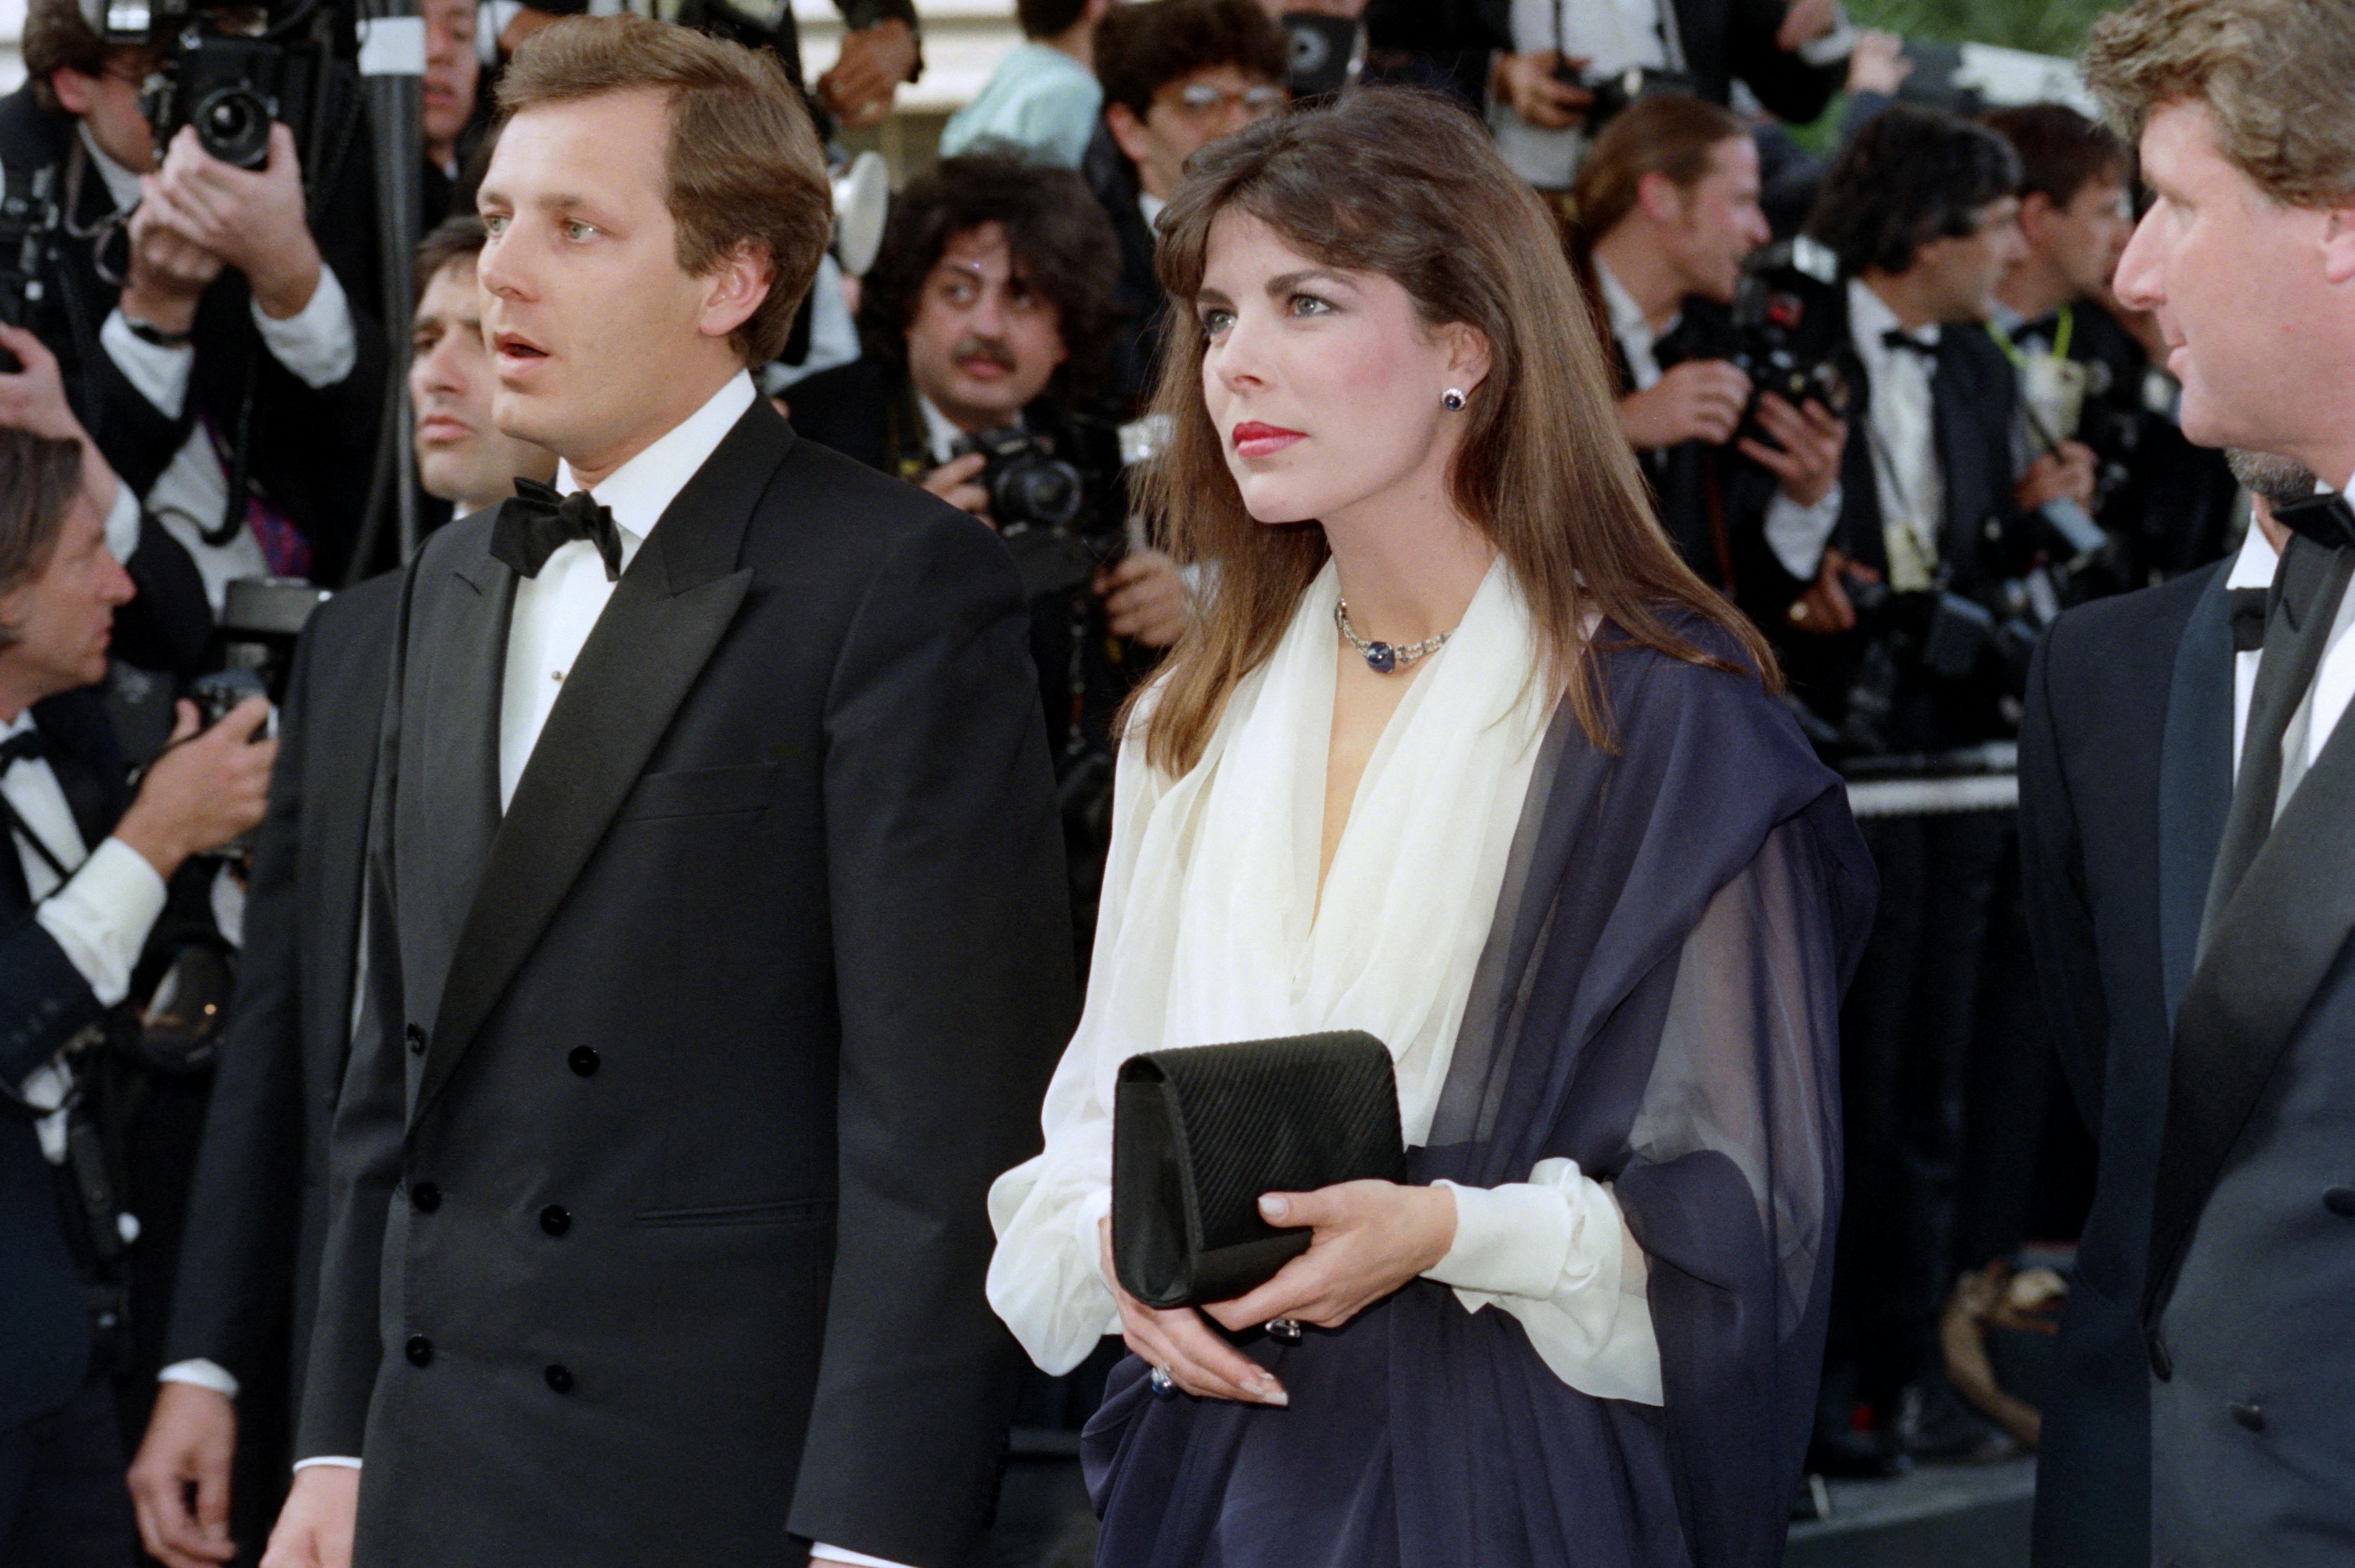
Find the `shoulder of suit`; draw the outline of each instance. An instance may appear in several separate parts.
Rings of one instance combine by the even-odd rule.
[[[366,635],[366,630],[379,627],[389,630],[396,614],[403,574],[392,570],[336,592],[318,605],[304,630],[314,640],[336,640]]]
[[[2171,661],[2161,661],[2153,668],[2153,655],[2171,652],[2210,582],[2230,568],[2230,558],[2151,587],[2094,600],[2065,611],[2047,634],[2046,653],[2057,679],[2084,672],[2109,678],[2123,673],[2130,678],[2171,679]]]

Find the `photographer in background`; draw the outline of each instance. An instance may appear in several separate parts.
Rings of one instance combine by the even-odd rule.
[[[1110,220],[1120,249],[1114,302],[1123,315],[1111,370],[1112,391],[1125,413],[1143,408],[1157,369],[1166,300],[1154,272],[1155,221],[1196,149],[1280,110],[1285,102],[1290,48],[1284,32],[1253,0],[1128,0],[1107,14],[1095,37],[1095,61],[1104,97],[1103,121],[1082,162],[1082,172]]]
[[[974,100],[949,118],[937,148],[943,158],[996,144],[1051,166],[1078,169],[1097,124],[1103,97],[1093,73],[1093,36],[1112,0],[1018,0],[1017,14],[1026,42],[1005,56]]]
[[[109,1109],[76,1091],[115,1029],[137,1026],[118,1014],[166,899],[166,884],[190,858],[219,847],[260,821],[276,742],[248,743],[267,715],[260,699],[241,705],[200,735],[195,706],[181,703],[173,745],[149,766],[133,797],[94,684],[105,678],[112,615],[135,590],[107,549],[101,518],[87,495],[79,443],[0,429],[0,815],[14,850],[0,861],[0,1561],[64,1568],[122,1568],[134,1549],[128,1501],[121,1487],[122,1437],[111,1376],[126,1346],[121,1255],[138,1232],[113,1207],[122,1177],[101,1127]]]
[[[197,1166],[156,1403],[129,1479],[144,1547],[169,1568],[198,1568],[265,1536],[285,1491],[292,1410],[299,1401],[326,1221],[326,1144],[353,1029],[365,837],[401,576],[389,572],[338,594],[314,613],[302,635],[278,723],[283,755],[255,852],[245,925],[250,933]],[[422,486],[462,517],[513,495],[517,475],[547,482],[556,472],[554,453],[499,432],[490,417],[495,377],[483,335],[476,264],[486,237],[479,217],[447,219],[419,245],[415,271],[421,283],[408,378]]]
[[[1541,190],[1567,191],[1587,144],[1604,128],[1595,120],[1596,85],[1636,69],[1660,78],[1669,88],[1725,105],[1736,80],[1745,84],[1768,112],[1787,122],[1804,123],[1817,120],[1844,83],[1855,37],[1836,0],[1510,0],[1510,48],[1496,56],[1489,84],[1490,122],[1501,152],[1516,173]]]
[[[1839,468],[1847,434],[1844,421],[1815,400],[1795,404],[1772,390],[1755,397],[1749,377],[1731,360],[1733,304],[1745,260],[1770,237],[1760,204],[1759,155],[1744,123],[1729,110],[1692,98],[1666,94],[1629,107],[1598,139],[1575,187],[1576,260],[1619,371],[1621,427],[1642,460],[1668,531],[1689,566],[1729,596],[1734,590],[1734,552],[1727,524],[1728,450],[1742,454],[1774,476],[1769,526],[1827,532],[1840,509]],[[1739,433],[1753,416],[1755,432]]]
[[[483,65],[477,41],[478,13],[474,0],[420,0],[419,14],[424,25],[426,46],[425,68],[421,81],[421,128],[424,165],[421,194],[422,230],[428,230],[453,213],[458,202],[471,211],[472,191],[464,188],[463,165],[484,123],[480,89]]]
[[[327,138],[343,155],[331,169],[299,169],[292,132],[274,126],[265,169],[237,168],[204,152],[188,128],[160,150],[140,109],[140,83],[161,63],[150,50],[110,44],[89,27],[76,0],[29,0],[22,44],[28,82],[0,103],[0,156],[13,191],[48,169],[63,212],[44,299],[30,325],[61,359],[69,397],[110,464],[195,559],[217,610],[229,579],[267,572],[338,581],[348,565],[388,375],[382,333],[363,304],[376,290],[374,201],[362,134]],[[247,458],[248,494],[230,499],[231,474],[240,448]],[[305,208],[305,173],[322,201],[316,230]],[[354,101],[330,104],[330,117],[358,125]]]
[[[1013,427],[1051,444],[1053,455],[1081,470],[1088,495],[1085,525],[1099,540],[1124,538],[1127,506],[1114,430],[1088,417],[1115,322],[1110,293],[1114,248],[1107,225],[1077,176],[987,154],[943,161],[895,197],[879,261],[866,278],[859,317],[865,357],[792,388],[793,420],[799,433],[925,488],[999,528],[1018,520],[993,516],[988,455],[963,445],[969,437]],[[1108,782],[1111,715],[1187,624],[1187,588],[1175,561],[1156,549],[1129,548],[1080,592],[1047,592],[1033,601],[1032,651],[1065,805],[1084,958],[1103,850],[1093,821],[1090,778]]]

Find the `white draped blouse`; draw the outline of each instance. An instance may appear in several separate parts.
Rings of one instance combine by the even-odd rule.
[[[1319,898],[1318,875],[1336,674],[1337,574],[1329,563],[1311,586],[1267,664],[1238,684],[1198,763],[1175,779],[1148,763],[1134,729],[1119,756],[1113,833],[1084,1013],[1044,1101],[1044,1152],[1000,1177],[988,1198],[998,1243],[986,1282],[992,1306],[1042,1369],[1067,1372],[1119,1324],[1114,1300],[1100,1269],[1099,1220],[1109,1211],[1113,1089],[1120,1063],[1143,1051],[1345,1029],[1364,1029],[1386,1042],[1394,1059],[1405,1141],[1414,1147],[1428,1137],[1553,703],[1543,688],[1537,637],[1517,584],[1500,558],[1487,575],[1453,638],[1423,664],[1371,754]],[[1426,1276],[1451,1286],[1467,1312],[1494,1307],[1519,1318],[1536,1352],[1562,1381],[1595,1397],[1661,1403],[1657,1349],[1644,1294],[1645,1270],[1609,1189],[1557,1157],[1540,1162],[1526,1181],[1487,1189],[1454,1186],[1458,1222],[1452,1250]]]

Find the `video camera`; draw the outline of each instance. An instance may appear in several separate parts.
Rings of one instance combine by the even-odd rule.
[[[203,150],[223,162],[255,170],[267,165],[271,124],[283,122],[294,133],[307,170],[318,165],[314,154],[333,72],[357,55],[355,19],[347,5],[333,0],[294,0],[258,5],[225,4],[218,0],[80,0],[86,21],[108,44],[152,50],[158,62],[141,90],[141,110],[152,125],[159,153],[184,126],[193,126]]]

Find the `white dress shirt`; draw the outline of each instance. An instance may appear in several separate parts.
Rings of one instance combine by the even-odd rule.
[[[205,543],[202,533],[219,525],[229,504],[228,473],[209,434],[200,424],[162,471],[146,496],[147,507],[188,551],[203,580],[215,613],[220,610],[228,581],[267,572],[267,563],[250,528],[240,530],[219,547]],[[323,261],[318,283],[305,307],[283,321],[272,319],[254,302],[251,313],[265,347],[288,370],[314,390],[336,385],[350,374],[357,360],[357,337],[346,295],[336,274]],[[134,388],[165,417],[177,420],[185,405],[196,356],[193,347],[164,347],[135,336],[118,305],[101,326],[100,344]],[[100,149],[84,126],[81,134],[85,151],[119,209],[127,211],[140,201],[139,177]]]
[[[1816,575],[1825,544],[1837,526],[1844,496],[1837,482],[1815,506],[1804,506],[1778,488],[1763,525],[1766,540],[1786,570],[1794,576],[1809,581]],[[1614,336],[1626,360],[1638,393],[1657,385],[1665,374],[1657,358],[1657,341],[1674,332],[1680,317],[1674,317],[1656,333],[1638,303],[1598,257],[1594,268]]]
[[[1887,344],[1884,334],[1902,325],[1893,311],[1859,279],[1848,284],[1851,338],[1870,380],[1868,435],[1872,446],[1891,587],[1899,592],[1923,591],[1934,586],[1945,491],[1935,443],[1931,357]],[[1926,348],[1935,348],[1941,329],[1934,324],[1911,335]]]
[[[47,858],[15,834],[15,847],[38,923],[56,942],[102,1006],[112,1007],[127,997],[132,971],[165,901],[165,881],[144,858],[117,838],[109,837],[93,852],[88,850],[54,771],[46,760],[17,760],[0,777],[0,793],[23,826],[49,852]],[[64,1101],[70,1081],[54,1057],[35,1068],[18,1087],[29,1105],[51,1113],[36,1125],[42,1150],[51,1164],[62,1164],[65,1154]],[[36,729],[29,708],[0,728],[0,740]],[[51,857],[73,873],[62,880],[49,863]]]
[[[2303,732],[2305,766],[2310,769],[2355,697],[2355,637],[2349,635],[2355,626],[2355,591],[2342,594],[2319,666],[2300,706],[2307,709],[2302,726],[2295,714],[2283,743],[2290,746]],[[2245,704],[2236,700],[2235,769],[2244,739]],[[2355,485],[2350,485],[2350,504],[2355,504]],[[2243,655],[2243,659],[2258,660],[2262,655]],[[2247,683],[2253,690],[2254,676],[2252,670]],[[2238,583],[2238,562],[2232,581]],[[2252,523],[2252,537],[2261,533]]]
[[[2226,589],[2269,589],[2280,560],[2262,528],[2252,520],[2242,546],[2229,571]],[[2237,775],[2262,649],[2252,649],[2234,653],[2234,706],[2232,755],[2235,782]]]

